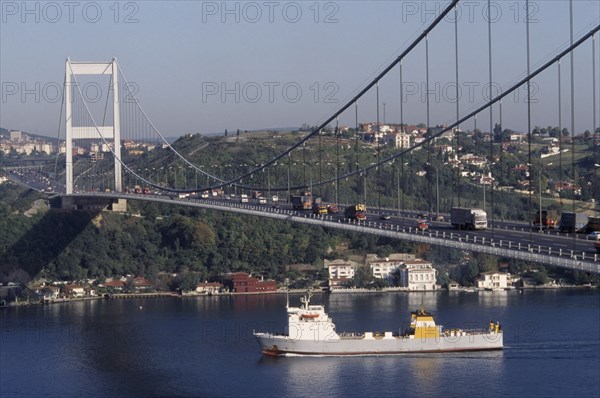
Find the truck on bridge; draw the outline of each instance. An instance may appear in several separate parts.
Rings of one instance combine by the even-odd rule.
[[[304,192],[300,195],[291,195],[290,201],[294,210],[311,210],[313,206],[313,200],[311,192]]]
[[[366,220],[366,206],[363,204],[355,204],[357,205],[353,205],[346,208],[344,214],[345,218],[347,218],[353,220]]]
[[[481,209],[471,208],[464,208],[456,207],[451,209],[450,220],[451,223],[455,229],[462,229],[485,230],[487,227],[487,213]]]
[[[563,212],[561,216],[560,223],[560,232],[585,232],[588,224],[588,218],[587,214],[583,213]]]
[[[542,210],[541,213],[538,211],[533,214],[533,224],[535,228],[539,228],[540,224],[541,223],[542,228],[547,229],[553,229],[557,227],[558,221],[558,215],[556,210],[551,209],[549,210]],[[541,215],[541,221],[540,220],[540,213]]]
[[[337,205],[333,204],[329,204],[323,201],[321,197],[318,197],[314,198],[312,210],[315,215],[334,214],[338,213],[338,209]]]

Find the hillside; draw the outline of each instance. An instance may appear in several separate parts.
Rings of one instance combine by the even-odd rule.
[[[289,277],[293,280],[300,275],[288,267],[294,263],[313,264],[312,278],[322,278],[322,259],[347,258],[374,252],[382,256],[394,252],[411,252],[434,261],[445,272],[440,272],[440,284],[451,277],[466,282],[473,279],[479,270],[485,270],[502,260],[473,255],[465,259],[462,253],[370,236],[365,236],[250,217],[172,206],[166,206],[130,201],[128,215],[112,213],[93,214],[52,211],[25,214],[40,196],[6,182],[0,186],[0,234],[5,237],[0,243],[0,273],[3,280],[27,280],[38,275],[67,280],[105,277],[123,274],[143,275],[153,279],[160,273],[192,273],[197,280],[219,280],[225,272],[244,271],[279,280]],[[429,152],[424,148],[403,160],[368,173],[367,178],[353,178],[339,186],[339,193],[334,184],[313,188],[313,192],[333,202],[337,194],[339,203],[363,202],[365,186],[367,205],[398,206],[397,187],[399,173],[403,173],[400,187],[407,195],[399,201],[404,208],[427,211],[434,209],[429,200],[430,190],[439,184],[440,212],[448,211],[456,202],[459,189],[463,205],[481,206],[482,190],[472,179],[464,178],[457,184],[457,171],[444,164],[447,156],[432,150],[432,166],[427,164]],[[280,195],[286,196],[288,169],[292,181],[309,183],[336,176],[339,158],[340,173],[370,164],[377,158],[377,145],[359,142],[348,132],[336,138],[330,134],[295,150],[291,156],[243,183],[284,188]],[[269,159],[302,137],[305,132],[257,132],[223,137],[184,136],[173,145],[195,164],[224,179],[232,178]],[[203,187],[215,182],[199,175],[165,150],[157,149],[138,155],[125,154],[127,161],[136,171],[145,172],[162,183],[183,188]],[[494,194],[494,217],[526,219],[528,196],[496,190]],[[580,197],[600,196],[598,176],[590,165],[593,153],[583,145],[578,150],[577,174],[590,183]],[[509,184],[514,175],[510,168],[523,162],[525,154],[517,152],[504,154],[498,175],[499,184]],[[540,179],[547,183],[555,176],[556,170],[548,167]],[[543,192],[544,205],[560,204],[559,200]],[[383,157],[395,153],[393,148],[381,147],[379,156]],[[110,169],[109,159],[92,165],[101,169]],[[79,158],[76,167],[91,167],[86,159]],[[571,201],[564,197],[562,205],[570,211]],[[138,183],[126,175],[125,183],[132,186]],[[516,271],[526,265],[509,262]],[[576,204],[593,207],[592,203],[577,200]],[[484,149],[474,154],[484,155]],[[404,163],[404,171],[397,166]]]

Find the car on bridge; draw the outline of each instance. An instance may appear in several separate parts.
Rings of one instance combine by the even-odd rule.
[[[427,220],[425,219],[421,219],[417,220],[417,229],[424,232],[429,230],[429,224]]]

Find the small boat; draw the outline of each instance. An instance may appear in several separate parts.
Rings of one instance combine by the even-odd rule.
[[[302,307],[286,306],[288,317],[287,334],[253,332],[263,354],[271,356],[300,355],[314,355],[318,356],[337,355],[377,355],[415,353],[497,350],[503,349],[503,333],[499,322],[491,322],[481,329],[463,329],[457,328],[446,330],[440,325],[436,325],[432,314],[424,310],[423,306],[418,310],[412,312],[409,328],[403,332],[390,332],[338,333],[332,320],[325,311],[323,305],[309,305],[312,294],[309,290],[301,299]]]

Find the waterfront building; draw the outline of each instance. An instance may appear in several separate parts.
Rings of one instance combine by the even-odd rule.
[[[340,278],[353,279],[355,272],[356,267],[357,269],[358,264],[352,261],[348,261],[340,259],[330,260],[324,260],[324,267],[328,269],[330,279],[336,279]]]
[[[382,259],[373,254],[367,254],[366,262],[375,278],[384,279],[391,279],[392,275],[390,275],[406,261],[414,260],[416,256],[406,253],[393,253]]]
[[[142,277],[137,277],[133,279],[133,285],[136,291],[144,291],[152,289],[154,286],[152,282]]]
[[[60,294],[60,288],[56,286],[48,285],[44,284],[33,286],[30,289],[40,297],[40,299],[47,300],[57,299]]]
[[[341,259],[336,259],[334,260],[324,260],[324,267],[328,269],[329,277],[329,286],[330,290],[345,288],[348,281],[352,280],[355,274],[355,271],[359,264],[354,262]]]
[[[72,297],[79,298],[84,296],[85,294],[85,289],[83,286],[75,285],[65,285],[64,288],[64,292],[67,297]]]
[[[114,279],[106,282],[102,285],[99,287],[104,287],[117,291],[122,291],[125,286],[125,282],[119,279]]]
[[[277,289],[275,280],[260,280],[256,278],[252,277],[248,274],[243,272],[231,273],[233,288],[234,292],[239,293],[247,293],[270,292],[275,292]]]
[[[408,290],[436,290],[436,280],[437,270],[433,266],[431,262],[419,259],[407,261],[400,267],[401,286],[408,288]]]
[[[222,290],[224,286],[220,283],[212,282],[204,282],[206,283],[201,283],[197,285],[196,290],[197,293],[206,294],[213,294],[220,293]]]
[[[505,289],[512,284],[512,279],[510,274],[496,271],[487,271],[489,272],[480,273],[477,279],[477,287],[480,289]]]

